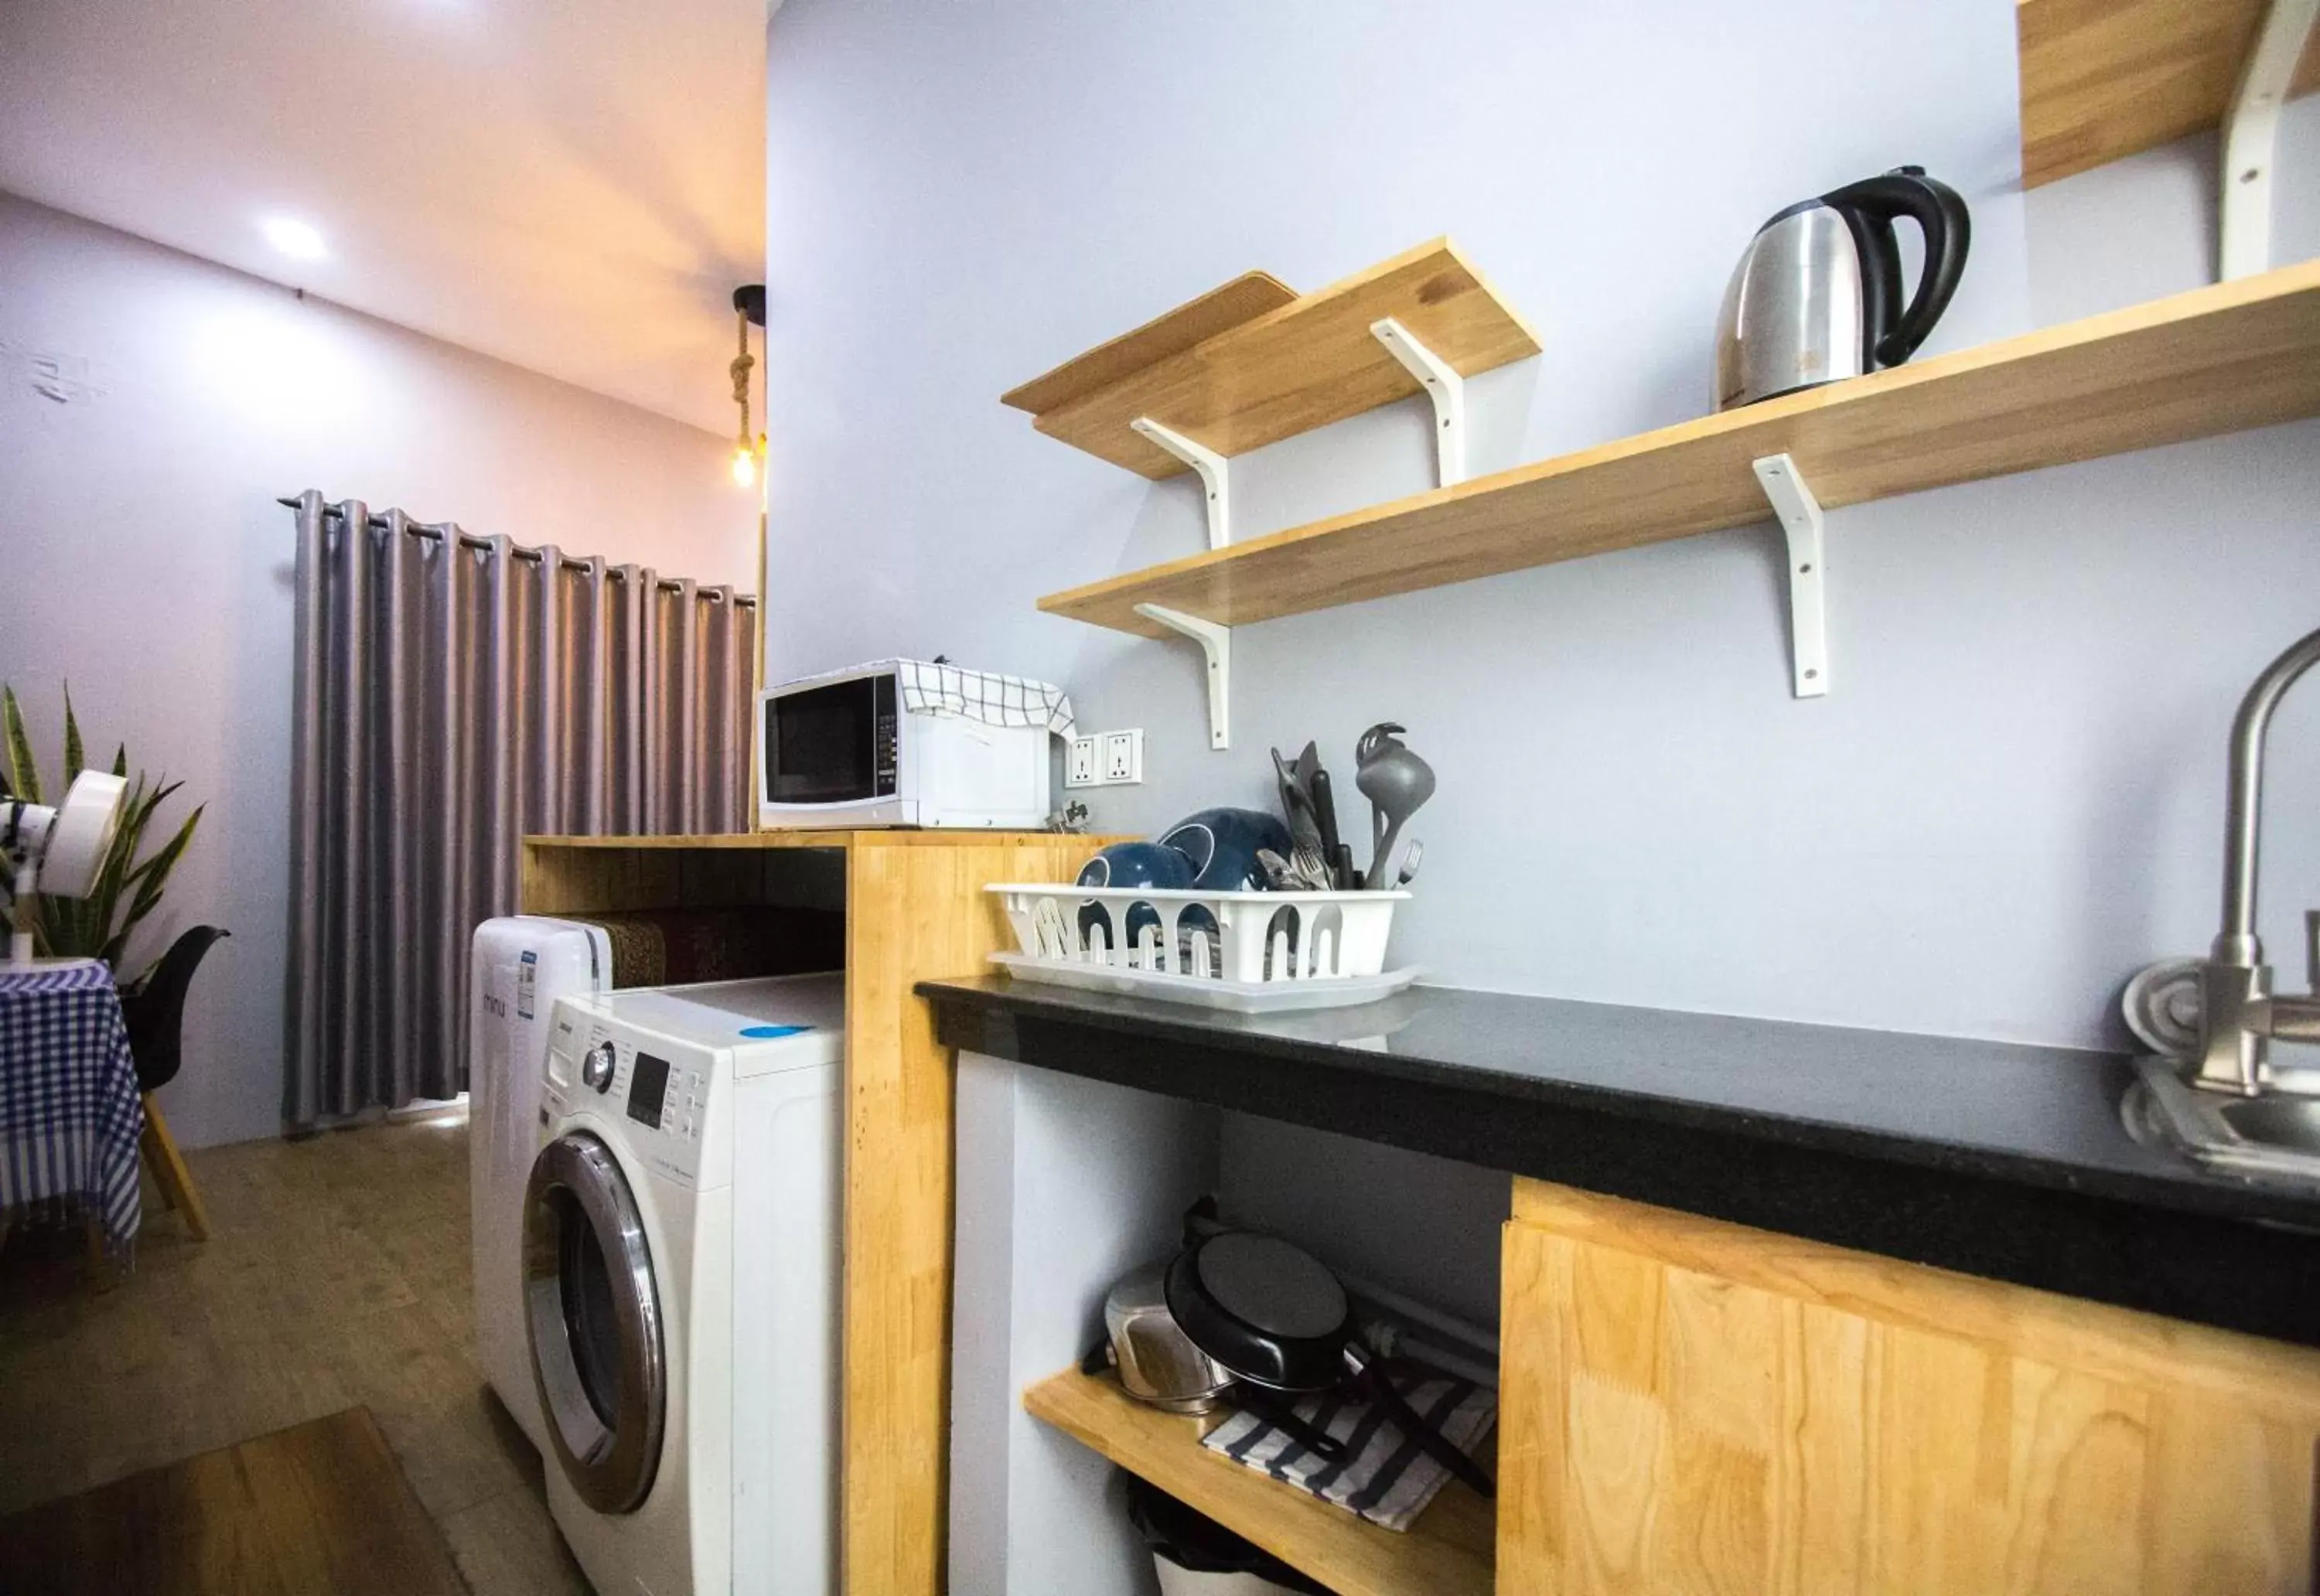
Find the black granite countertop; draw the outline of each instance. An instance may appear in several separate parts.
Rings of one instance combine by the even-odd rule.
[[[1682,1210],[2115,1303],[2320,1347],[2320,1192],[2223,1177],[2128,1136],[2117,1111],[2133,1075],[2125,1057],[2104,1053],[1667,1011],[1426,986],[1362,1008],[1250,1017],[998,977],[921,984],[947,1045]]]

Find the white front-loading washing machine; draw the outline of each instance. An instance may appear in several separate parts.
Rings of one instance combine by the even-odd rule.
[[[523,1206],[524,1301],[532,1367],[548,1441],[548,1491],[551,1514],[601,1596],[824,1596],[835,1590],[843,976],[829,975],[613,992],[558,1002],[548,1051],[544,1129]]]

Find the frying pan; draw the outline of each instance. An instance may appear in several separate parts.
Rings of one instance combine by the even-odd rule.
[[[1360,1339],[1345,1288],[1324,1265],[1284,1240],[1250,1232],[1228,1230],[1192,1238],[1170,1264],[1163,1284],[1169,1313],[1197,1348],[1258,1392],[1248,1406],[1278,1424],[1288,1405],[1268,1402],[1264,1392],[1307,1393],[1330,1391],[1350,1383],[1386,1411],[1407,1437],[1485,1498],[1495,1494],[1491,1481],[1472,1459],[1417,1415],[1379,1367],[1376,1355]],[[1343,1447],[1300,1423],[1283,1425],[1310,1447],[1334,1459],[1343,1456]]]

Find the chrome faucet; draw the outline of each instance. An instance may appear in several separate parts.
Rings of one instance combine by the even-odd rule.
[[[2194,1085],[2252,1097],[2264,1089],[2270,1041],[2320,1042],[2320,913],[2306,916],[2307,977],[2312,995],[2275,995],[2255,926],[2263,757],[2269,722],[2282,695],[2304,673],[2320,661],[2320,630],[2297,641],[2270,664],[2252,686],[2238,709],[2231,738],[2223,925],[2201,973],[2200,1049]]]

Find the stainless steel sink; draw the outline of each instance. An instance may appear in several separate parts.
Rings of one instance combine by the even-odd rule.
[[[2199,1161],[2242,1175],[2320,1184],[2320,1097],[2275,1092],[2248,1097],[2200,1089],[2185,1084],[2182,1061],[2148,1056],[2136,1060],[2141,1084],[2121,1105],[2129,1131],[2143,1142],[2170,1147]]]
[[[2320,630],[2301,638],[2269,665],[2241,700],[2230,739],[2223,925],[2206,959],[2152,966],[2131,981],[2125,994],[2129,1028],[2155,1050],[2179,1057],[2146,1056],[2135,1061],[2141,1080],[2120,1107],[2128,1131],[2148,1144],[2171,1145],[2205,1164],[2253,1177],[2320,1184],[2320,1085],[2312,1072],[2273,1058],[2274,1044],[2320,1044],[2320,911],[2306,914],[2308,994],[2275,993],[2256,928],[2261,784],[2268,728],[2280,698],[2306,672],[2320,665]]]
[[[2285,1147],[2320,1156],[2320,1102],[2306,1100],[2274,1097],[2225,1102],[2215,1111],[2234,1133],[2248,1141]]]

